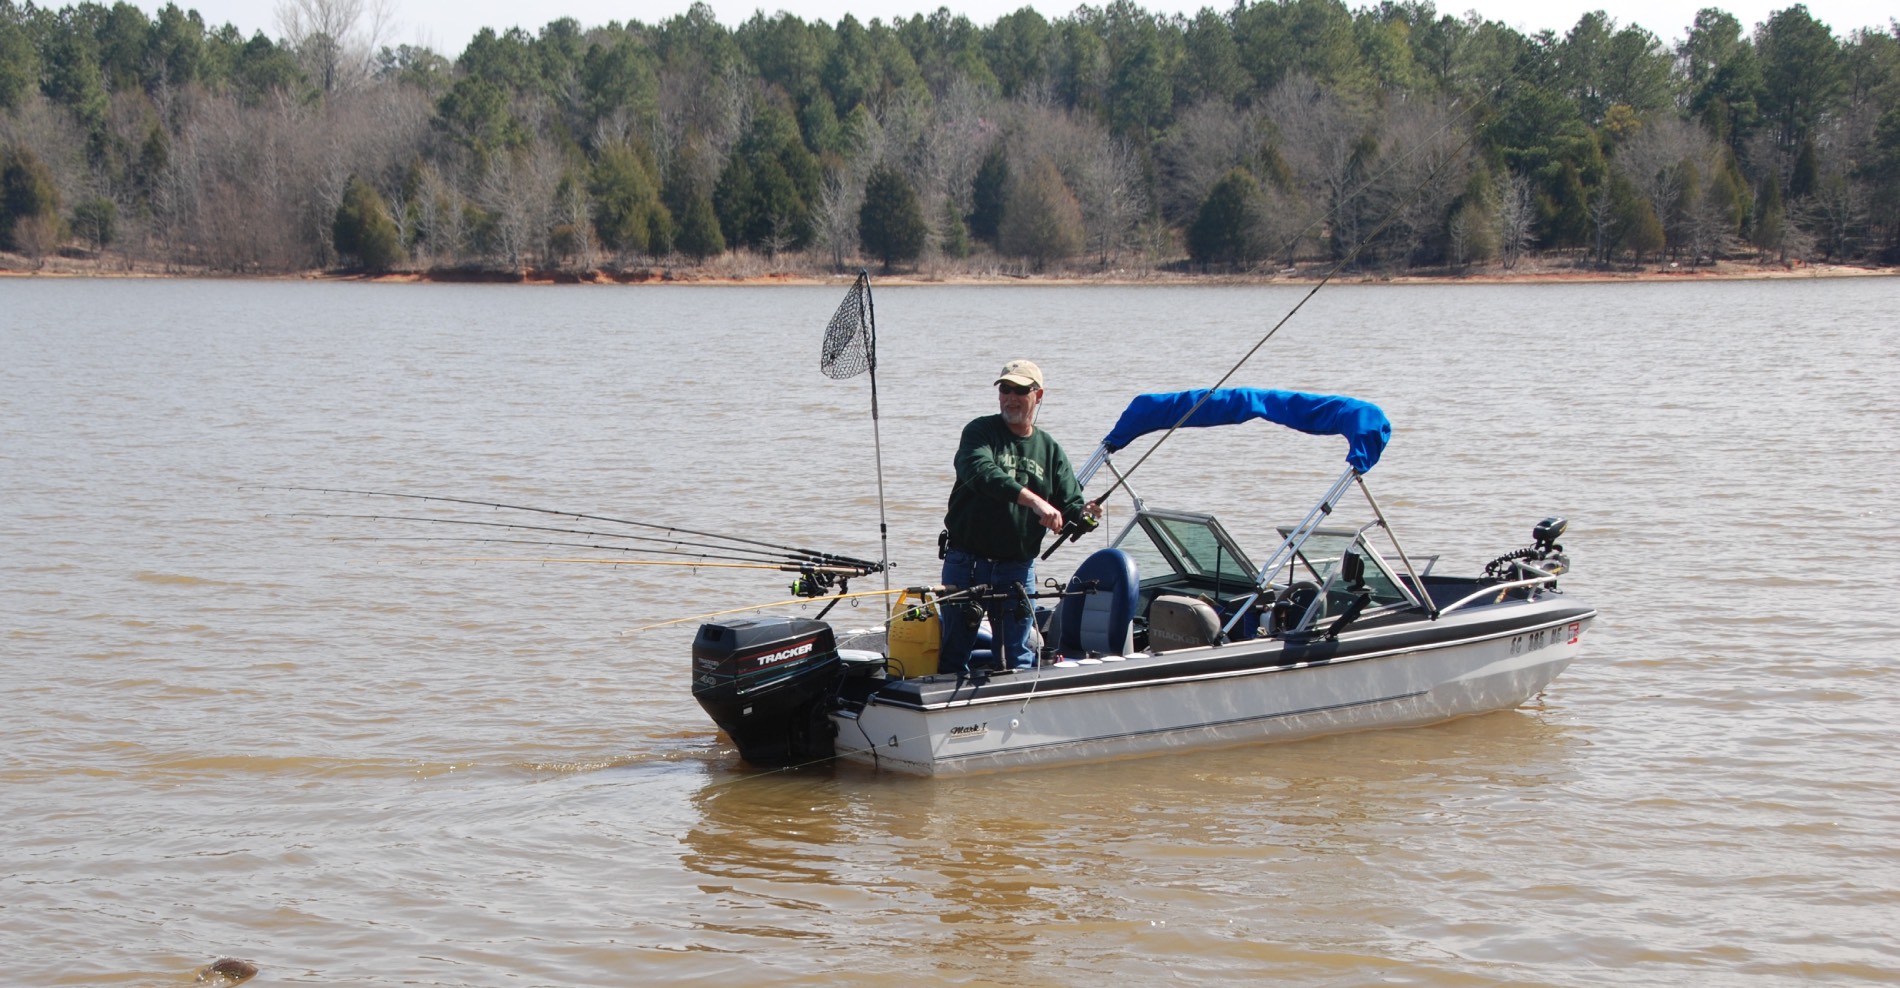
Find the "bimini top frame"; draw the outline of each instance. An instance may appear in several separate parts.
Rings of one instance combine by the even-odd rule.
[[[1348,397],[1264,389],[1236,388],[1139,395],[1134,399],[1077,474],[1084,488],[1103,466],[1115,472],[1109,457],[1140,436],[1165,429],[1236,425],[1258,418],[1314,435],[1337,435],[1348,439],[1347,468],[1295,528],[1288,531],[1278,548],[1255,575],[1253,592],[1221,629],[1224,640],[1246,612],[1269,588],[1272,575],[1290,563],[1331,514],[1348,489],[1358,485],[1375,517],[1377,526],[1384,529],[1412,582],[1408,587],[1400,580],[1400,591],[1435,618],[1439,615],[1422,592],[1423,582],[1363,478],[1375,466],[1392,434],[1389,420],[1375,404]],[[1116,473],[1118,486],[1126,486],[1125,476]],[[1363,543],[1364,528],[1354,538]],[[1137,510],[1144,508],[1136,497]]]

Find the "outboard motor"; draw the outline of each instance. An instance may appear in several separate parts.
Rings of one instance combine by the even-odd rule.
[[[763,618],[702,625],[693,644],[694,696],[715,722],[733,739],[745,761],[760,767],[782,767],[831,757],[835,732],[828,713],[844,672],[829,623],[801,618]]]

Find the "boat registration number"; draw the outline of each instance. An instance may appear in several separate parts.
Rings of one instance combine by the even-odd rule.
[[[1581,629],[1580,623],[1572,623],[1559,628],[1545,629],[1514,637],[1511,642],[1510,654],[1514,656],[1540,650],[1561,640],[1566,644],[1575,644],[1579,641]]]

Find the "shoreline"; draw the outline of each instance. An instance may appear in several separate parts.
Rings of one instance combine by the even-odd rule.
[[[63,278],[350,282],[380,284],[488,284],[638,286],[824,286],[845,284],[856,278],[856,271],[827,273],[735,269],[730,265],[569,270],[550,269],[498,270],[438,269],[373,275],[353,271],[325,270],[272,274],[249,274],[199,270],[164,270],[135,265],[109,266],[98,261],[51,258],[41,266],[29,267],[16,255],[0,255],[0,279]],[[1490,267],[1462,273],[1354,273],[1333,275],[1332,284],[1387,285],[1468,285],[1696,282],[1887,277],[1900,275],[1900,267],[1796,263],[1785,265],[1727,261],[1701,267],[1649,266],[1633,269],[1596,270],[1549,262],[1524,264],[1512,270]],[[1105,271],[1020,275],[997,271],[913,271],[871,275],[882,286],[1098,285],[1103,286],[1312,286],[1326,275],[1323,265],[1299,269],[1233,274],[1201,274],[1177,271],[1114,269]]]

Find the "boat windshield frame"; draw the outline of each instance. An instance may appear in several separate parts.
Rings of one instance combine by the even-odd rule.
[[[1289,585],[1299,579],[1307,579],[1319,585],[1320,591],[1292,630],[1303,632],[1327,614],[1331,597],[1336,593],[1357,592],[1343,586],[1345,557],[1350,554],[1359,555],[1365,564],[1359,584],[1370,593],[1368,602],[1359,619],[1406,610],[1421,609],[1425,606],[1396,569],[1367,537],[1371,530],[1385,528],[1382,520],[1372,520],[1355,529],[1321,527],[1308,530],[1298,546],[1289,554],[1285,567],[1285,582],[1269,582],[1268,586]],[[1283,540],[1291,537],[1296,530],[1291,526],[1280,526],[1278,530]],[[1438,557],[1427,557],[1421,574],[1429,572]]]
[[[1355,528],[1323,526],[1318,522],[1330,518],[1337,496],[1358,477],[1347,475],[1300,525],[1276,527],[1281,540],[1269,564],[1256,568],[1240,545],[1212,513],[1141,507],[1109,544],[1127,553],[1139,568],[1142,589],[1198,582],[1220,586],[1231,578],[1236,589],[1246,587],[1254,599],[1304,580],[1317,584],[1320,592],[1289,631],[1306,632],[1329,613],[1329,597],[1369,591],[1369,602],[1359,616],[1365,618],[1408,610],[1431,610],[1415,589],[1437,561],[1437,556],[1423,557],[1424,569],[1415,571],[1374,502],[1376,518]],[[1364,564],[1358,587],[1346,587],[1344,559],[1349,553],[1360,556]],[[1368,538],[1374,529],[1384,531],[1404,567],[1398,566]]]
[[[1213,514],[1142,507],[1109,545],[1128,553],[1136,562],[1144,587],[1172,582],[1200,580],[1258,589],[1254,576],[1257,570],[1244,550]],[[1154,572],[1149,563],[1157,561],[1167,567],[1166,574]],[[1129,541],[1139,531],[1142,539]],[[1198,532],[1205,538],[1191,537]]]
[[[1294,582],[1298,564],[1304,563],[1322,590],[1291,631],[1306,632],[1326,611],[1327,594],[1342,589],[1344,555],[1357,549],[1380,586],[1361,618],[1415,608],[1436,619],[1441,613],[1423,592],[1422,573],[1413,563],[1358,471],[1349,466],[1296,526],[1280,526],[1281,541],[1267,562],[1245,576],[1236,572],[1236,584],[1251,584],[1248,596],[1221,627],[1222,639],[1230,637],[1246,612],[1258,599]],[[1109,544],[1130,552],[1141,572],[1143,589],[1173,582],[1198,580],[1214,582],[1215,571],[1186,551],[1176,530],[1198,527],[1212,533],[1219,555],[1230,553],[1238,564],[1250,558],[1212,514],[1152,508],[1137,502],[1136,515]],[[1358,486],[1375,518],[1355,529],[1324,527],[1348,489]],[[1333,544],[1339,553],[1323,570],[1304,554],[1309,539],[1347,539]],[[1367,538],[1372,529],[1382,529],[1400,565],[1395,566]],[[1153,575],[1151,562],[1166,566],[1166,575]],[[1285,570],[1287,582],[1276,584],[1274,576]],[[1225,583],[1225,564],[1219,566],[1218,582]],[[1436,561],[1434,555],[1425,559],[1427,572]],[[1138,529],[1144,538],[1131,542],[1131,537]]]

